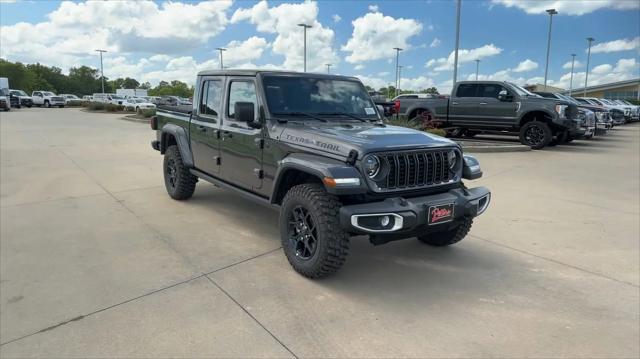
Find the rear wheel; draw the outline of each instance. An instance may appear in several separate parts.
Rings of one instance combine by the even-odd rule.
[[[183,162],[178,147],[174,145],[168,147],[165,153],[163,167],[165,186],[167,191],[171,198],[178,200],[184,200],[190,198],[194,193],[197,180],[197,177],[190,173],[189,170]]]
[[[549,127],[546,123],[535,120],[526,123],[521,127],[519,137],[521,143],[534,149],[541,149],[548,145],[551,141],[553,137],[552,133]]]
[[[300,274],[309,278],[320,278],[331,274],[339,270],[345,261],[349,248],[349,236],[339,225],[338,213],[341,205],[337,197],[326,192],[320,184],[301,184],[290,189],[283,200],[280,215],[280,225],[281,239],[284,252],[291,266]]]
[[[446,134],[446,137],[453,138],[459,138],[465,133],[465,129],[461,128],[453,128],[451,129],[445,130]]]
[[[440,232],[433,233],[426,235],[417,237],[420,241],[426,244],[439,247],[451,245],[456,243],[462,240],[469,232],[473,222],[473,218],[466,218],[459,226],[451,230]]]
[[[479,132],[470,130],[468,130],[464,132],[464,136],[468,138],[472,138],[476,136]]]

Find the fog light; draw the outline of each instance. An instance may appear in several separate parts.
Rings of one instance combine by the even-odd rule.
[[[385,227],[389,225],[390,221],[390,220],[389,216],[383,216],[381,217],[380,218],[380,223],[382,227]]]

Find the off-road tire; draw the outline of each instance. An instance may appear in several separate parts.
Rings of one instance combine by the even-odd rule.
[[[163,169],[166,190],[170,197],[176,200],[184,200],[190,198],[194,192],[198,178],[189,172],[188,168],[183,162],[179,149],[176,145],[168,146],[164,156]],[[175,174],[172,181],[171,173]]]
[[[469,138],[473,138],[480,132],[470,130],[466,130],[464,133],[464,137]]]
[[[48,100],[44,102],[44,107],[49,108],[51,107],[50,103]]]
[[[448,138],[459,138],[463,136],[465,134],[466,130],[467,129],[461,128],[452,128],[454,129],[445,130],[447,139]]]
[[[422,236],[417,237],[420,241],[428,245],[439,247],[448,246],[456,243],[460,241],[467,235],[471,228],[473,222],[473,218],[466,218],[459,226],[453,229],[447,231],[432,233]]]
[[[553,134],[550,128],[546,123],[535,120],[525,123],[521,128],[519,134],[519,139],[522,144],[531,147],[531,149],[541,149],[550,144],[553,139]],[[527,135],[528,131],[535,129],[540,131],[541,140],[539,141],[532,142],[527,139]]]
[[[327,193],[321,185],[308,183],[295,186],[288,191],[283,200],[280,212],[280,227],[282,247],[289,263],[297,272],[306,277],[314,279],[327,276],[339,270],[344,263],[349,251],[349,235],[339,225],[339,211],[341,204],[336,196]],[[315,251],[306,259],[302,258],[296,251],[296,243],[290,237],[290,217],[295,209],[302,207],[307,211],[315,225]]]

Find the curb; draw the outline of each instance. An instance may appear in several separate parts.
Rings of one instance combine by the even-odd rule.
[[[144,123],[148,124],[150,121],[150,119],[142,119],[126,116],[120,117],[121,120],[129,121],[131,122]]]
[[[520,152],[531,151],[531,148],[523,145],[517,144],[509,145],[488,143],[480,145],[466,145],[464,141],[456,141],[462,148],[464,152],[477,153],[497,153],[516,152]]]

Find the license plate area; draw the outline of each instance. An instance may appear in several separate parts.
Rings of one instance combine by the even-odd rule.
[[[454,211],[455,207],[453,203],[448,203],[450,204],[446,204],[429,206],[427,215],[427,219],[428,225],[434,225],[449,222],[454,219]]]

